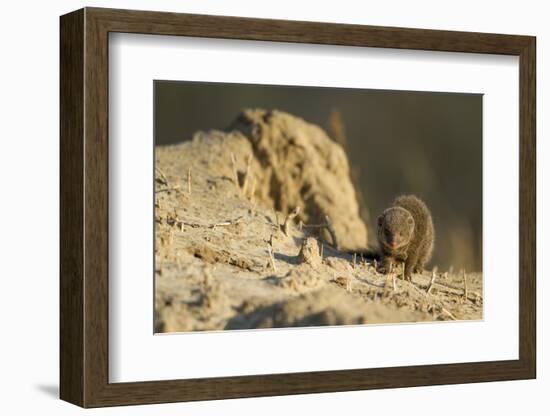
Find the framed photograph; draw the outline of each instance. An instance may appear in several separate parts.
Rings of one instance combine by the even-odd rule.
[[[536,378],[535,171],[535,37],[91,8],[61,16],[61,137],[60,398],[83,407],[93,407],[525,379]]]

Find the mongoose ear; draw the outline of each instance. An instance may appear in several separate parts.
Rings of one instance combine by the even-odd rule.
[[[382,226],[383,220],[383,215],[380,215],[377,220],[378,225],[379,227]]]

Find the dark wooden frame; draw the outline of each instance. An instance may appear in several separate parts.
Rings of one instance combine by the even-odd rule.
[[[61,110],[60,280],[60,395],[63,400],[85,407],[90,407],[325,392],[536,378],[536,238],[535,116],[536,96],[535,83],[536,41],[534,37],[524,36],[334,24],[90,8],[85,8],[63,16],[60,20]],[[282,374],[109,384],[108,371],[108,32],[118,32],[358,46],[511,55],[520,56],[520,141],[520,187],[519,360]]]

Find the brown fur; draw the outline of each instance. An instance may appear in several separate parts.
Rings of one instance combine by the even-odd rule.
[[[404,274],[409,281],[412,273],[422,273],[425,265],[431,258],[434,242],[434,228],[431,214],[425,203],[414,195],[406,195],[396,198],[392,206],[385,210],[378,219],[378,238],[382,260],[380,271],[388,274],[396,262],[403,262],[405,267]]]

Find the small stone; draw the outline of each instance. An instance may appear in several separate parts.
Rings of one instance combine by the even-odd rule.
[[[301,264],[305,263],[315,268],[321,264],[322,260],[319,253],[319,247],[316,239],[311,237],[304,240],[298,256],[299,263]]]

